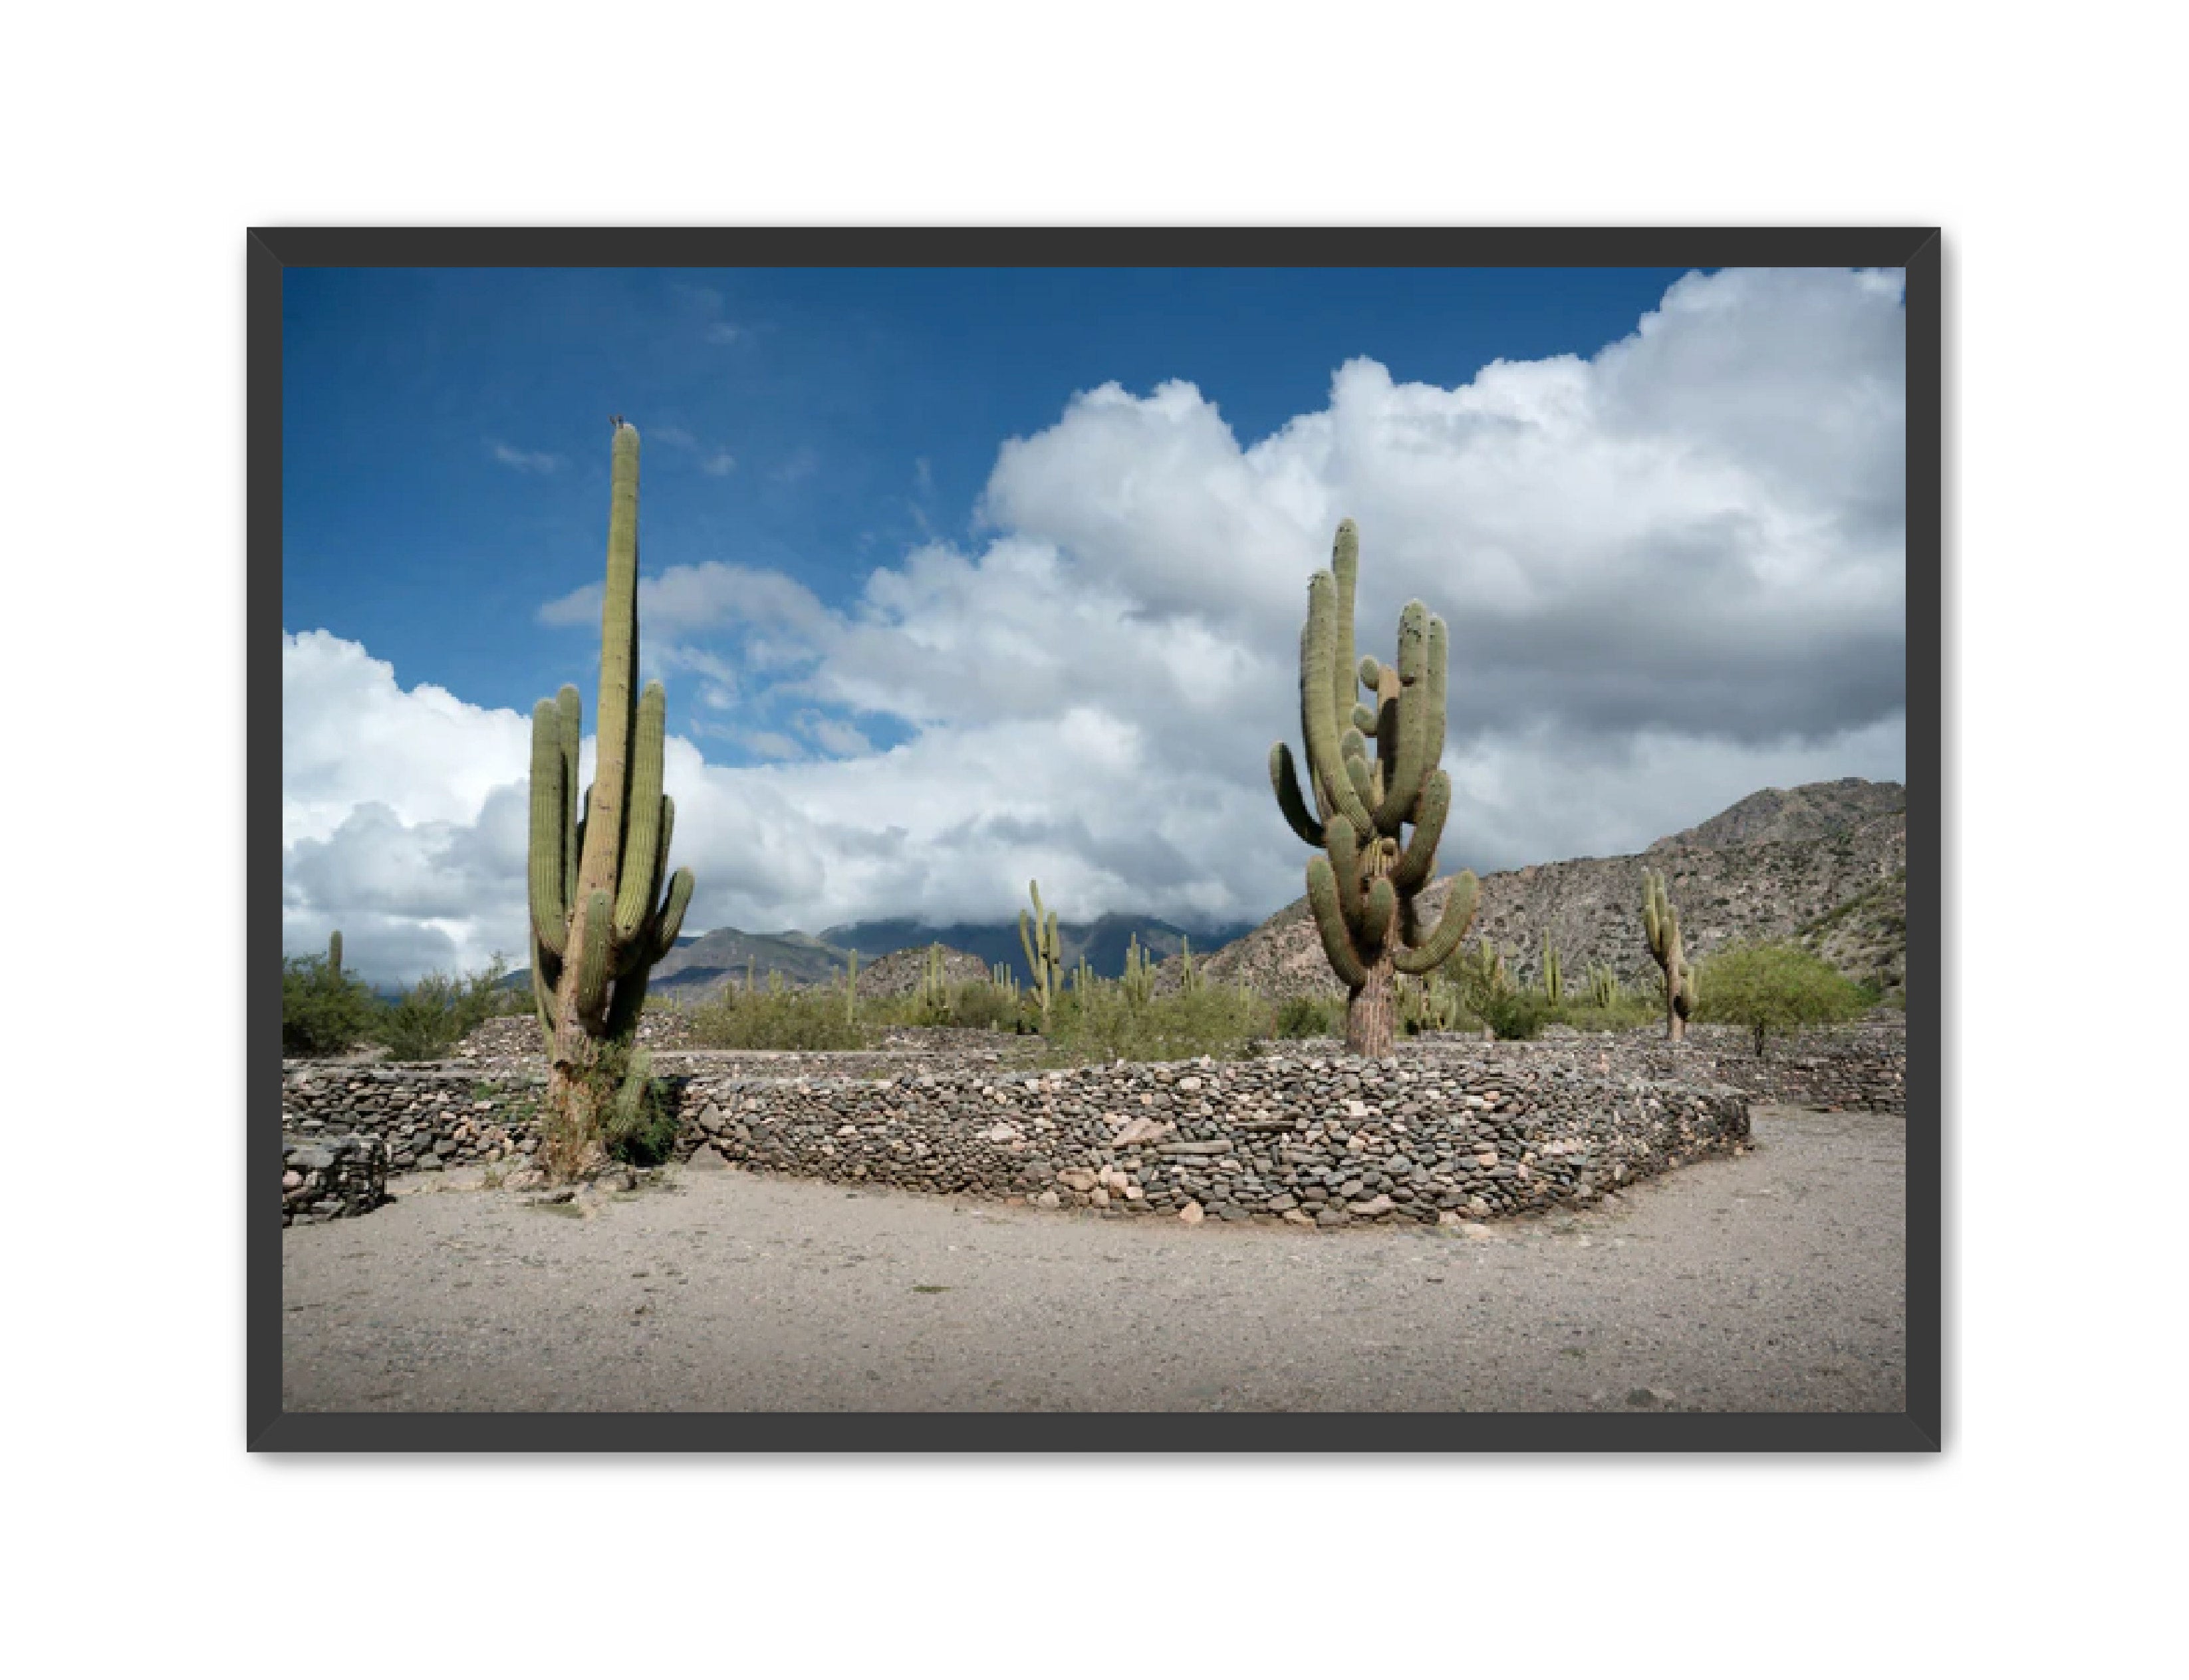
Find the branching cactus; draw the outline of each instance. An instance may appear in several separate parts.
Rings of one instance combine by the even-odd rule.
[[[1130,936],[1121,981],[1126,999],[1133,1007],[1143,1007],[1150,1002],[1153,995],[1155,966],[1134,935]]]
[[[1426,933],[1418,924],[1417,901],[1431,876],[1451,795],[1449,777],[1439,767],[1445,730],[1446,632],[1445,624],[1417,600],[1401,612],[1395,665],[1355,657],[1354,604],[1358,565],[1358,532],[1349,519],[1338,529],[1332,567],[1309,580],[1308,618],[1301,638],[1300,690],[1309,791],[1303,794],[1289,747],[1281,741],[1270,751],[1270,772],[1279,806],[1295,834],[1321,851],[1307,866],[1308,896],[1326,957],[1349,993],[1346,1049],[1359,1055],[1388,1057],[1394,1042],[1394,976],[1428,974],[1454,954],[1473,918],[1478,886],[1471,871],[1452,878],[1441,920]],[[1364,686],[1375,697],[1372,705],[1359,703]]]
[[[1558,953],[1547,931],[1543,939],[1542,972],[1544,992],[1547,1001],[1554,1005],[1561,1004],[1564,997],[1562,962]]]
[[[694,884],[690,869],[667,870],[675,807],[663,790],[666,696],[657,682],[638,694],[637,517],[639,439],[636,428],[619,423],[614,434],[595,778],[580,806],[577,783],[581,714],[579,691],[570,685],[535,708],[533,722],[529,881],[534,992],[551,1065],[546,1166],[558,1178],[589,1172],[602,1162],[603,1108],[611,1097],[594,1075],[602,1044],[631,1038],[638,1022],[652,967],[675,946]]]
[[[1049,1031],[1052,1006],[1061,985],[1061,946],[1056,913],[1044,913],[1037,881],[1029,881],[1032,908],[1031,921],[1026,910],[1019,912],[1019,928],[1032,978],[1032,992],[1038,1004],[1043,1032]]]
[[[1592,1002],[1600,1009],[1611,1009],[1621,1000],[1621,990],[1615,971],[1608,964],[1593,964],[1591,969],[1590,992]]]
[[[1643,914],[1645,933],[1650,953],[1663,971],[1668,1039],[1676,1044],[1683,1041],[1686,1022],[1692,1015],[1697,999],[1694,972],[1687,966],[1677,908],[1670,902],[1662,874],[1645,871]]]
[[[1180,990],[1186,995],[1196,995],[1202,989],[1203,976],[1195,963],[1189,937],[1181,935]]]

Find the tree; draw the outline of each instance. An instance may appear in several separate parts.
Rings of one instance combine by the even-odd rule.
[[[303,1056],[321,1056],[342,1054],[368,1036],[376,1020],[377,1004],[369,987],[355,975],[344,973],[339,964],[338,934],[329,955],[314,954],[285,957],[282,995],[283,1015],[282,1036],[284,1054]]]
[[[1395,665],[1355,657],[1354,604],[1359,559],[1357,529],[1349,518],[1338,527],[1332,567],[1312,574],[1300,655],[1300,700],[1312,810],[1301,790],[1289,747],[1281,741],[1272,748],[1268,768],[1280,810],[1297,835],[1321,851],[1307,865],[1308,897],[1326,957],[1349,993],[1346,1047],[1352,1055],[1383,1058],[1392,1055],[1395,1022],[1394,976],[1430,974],[1454,953],[1473,918],[1478,885],[1471,871],[1451,880],[1442,916],[1434,931],[1419,925],[1417,902],[1431,876],[1451,799],[1451,780],[1439,766],[1445,731],[1446,630],[1417,600],[1401,611]],[[1359,703],[1365,686],[1375,704]]]
[[[1698,1010],[1700,1020],[1745,1027],[1753,1032],[1756,1055],[1763,1055],[1767,1032],[1855,1019],[1865,1011],[1869,1000],[1864,989],[1816,955],[1789,944],[1760,944],[1732,947],[1710,959]]]

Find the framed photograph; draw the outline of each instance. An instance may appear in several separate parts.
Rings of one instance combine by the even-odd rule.
[[[1937,229],[255,229],[249,235],[249,1441],[254,1451],[1937,1451],[1941,1442],[1941,287]]]

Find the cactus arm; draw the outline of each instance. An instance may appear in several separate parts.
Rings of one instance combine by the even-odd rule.
[[[1440,967],[1457,951],[1475,915],[1479,883],[1471,871],[1463,871],[1451,880],[1440,920],[1425,941],[1411,950],[1401,949],[1394,956],[1394,965],[1400,972],[1419,975]]]
[[[1367,832],[1373,825],[1345,764],[1338,718],[1351,715],[1350,693],[1342,712],[1331,704],[1332,648],[1340,633],[1337,586],[1328,572],[1318,572],[1310,580],[1308,628],[1302,642],[1302,706],[1308,768],[1317,791],[1318,806],[1326,820],[1331,812],[1341,812],[1359,833]],[[1351,631],[1349,619],[1343,625],[1345,665],[1342,669],[1341,685],[1349,690],[1351,684]],[[1343,740],[1359,741],[1358,732],[1345,730]]]
[[[1393,884],[1408,901],[1428,882],[1433,871],[1437,851],[1450,806],[1451,785],[1447,773],[1437,768],[1428,778],[1417,805],[1414,831],[1392,873]]]
[[[1424,677],[1428,614],[1419,601],[1409,602],[1401,615],[1399,635],[1398,690],[1389,709],[1394,714],[1389,742],[1392,770],[1377,813],[1378,827],[1386,834],[1395,836],[1405,821],[1412,816],[1423,790],[1427,727],[1424,716],[1428,696]]]
[[[1320,849],[1326,844],[1324,823],[1310,817],[1297,778],[1296,767],[1288,746],[1281,741],[1272,748],[1269,763],[1270,779],[1281,812],[1293,832],[1310,846]]]
[[[1358,529],[1350,518],[1342,520],[1334,538],[1331,573],[1334,581],[1337,638],[1332,658],[1324,665],[1324,680],[1332,684],[1332,718],[1341,730],[1352,712],[1356,696],[1355,629],[1355,598],[1359,557]],[[1365,829],[1367,825],[1355,817],[1355,827]]]
[[[578,958],[577,1006],[581,1015],[592,1015],[599,1010],[609,976],[609,936],[613,907],[606,891],[595,891],[582,908],[584,927]]]
[[[542,699],[534,710],[528,853],[528,891],[529,919],[535,940],[558,957],[564,950],[569,906],[563,892],[566,874],[564,813],[568,799],[563,778],[564,765],[556,703]]]
[[[1446,670],[1448,632],[1443,618],[1432,614],[1428,619],[1423,706],[1424,727],[1421,751],[1424,796],[1428,775],[1440,770],[1446,732]]]
[[[631,782],[614,914],[614,937],[619,945],[632,941],[657,902],[655,869],[659,860],[665,726],[665,694],[660,682],[648,682],[639,704],[636,731],[631,754]]]
[[[648,966],[669,954],[675,947],[693,890],[696,877],[688,868],[680,868],[670,879],[667,896],[658,918],[658,930],[650,947],[652,953]]]
[[[636,1029],[642,1014],[650,981],[651,964],[648,962],[633,963],[628,973],[617,979],[606,1020],[606,1034],[611,1040],[626,1038]]]
[[[1030,973],[1038,979],[1040,966],[1039,959],[1032,935],[1028,913],[1022,908],[1019,913],[1018,925]]]
[[[1307,866],[1308,897],[1326,957],[1338,977],[1350,989],[1358,989],[1366,983],[1367,970],[1355,950],[1346,920],[1339,907],[1337,881],[1329,858],[1319,855],[1309,858]]]
[[[559,689],[556,699],[559,742],[563,763],[562,808],[560,822],[563,872],[562,901],[566,913],[576,901],[580,851],[578,840],[580,777],[579,761],[581,737],[582,701],[575,686],[565,684]]]
[[[1333,870],[1338,907],[1348,930],[1360,926],[1363,913],[1360,873],[1355,838],[1350,827],[1342,820],[1333,822],[1329,828],[1328,862]]]
[[[1372,882],[1364,897],[1360,946],[1365,951],[1377,952],[1383,946],[1389,933],[1397,908],[1397,894],[1388,877],[1379,877]]]

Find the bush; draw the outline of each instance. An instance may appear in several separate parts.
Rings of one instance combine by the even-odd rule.
[[[382,1009],[372,1036],[387,1047],[389,1060],[401,1063],[444,1060],[462,1038],[495,1013],[497,987],[507,971],[506,961],[496,954],[487,970],[466,976],[452,976],[436,972],[427,974]]]
[[[778,987],[758,992],[731,987],[687,1011],[684,1019],[690,1042],[696,1047],[722,1049],[839,1050],[868,1049],[871,1035],[863,1020],[847,1019],[843,994],[834,990],[800,993]]]
[[[1756,1055],[1763,1055],[1767,1032],[1858,1018],[1870,1006],[1866,991],[1814,954],[1788,944],[1761,944],[1729,947],[1700,966],[1697,1020],[1745,1027],[1752,1032]]]
[[[1343,1035],[1346,1009],[1345,1000],[1325,996],[1289,998],[1276,1009],[1274,1035],[1281,1038],[1291,1039]]]
[[[370,1036],[379,1009],[370,990],[356,976],[331,970],[324,953],[285,959],[282,993],[283,1013],[282,1041],[285,1055],[321,1056],[342,1054]]]
[[[1539,993],[1492,992],[1471,1001],[1472,1012],[1501,1040],[1533,1040],[1544,1026],[1561,1017],[1562,1010]]]
[[[630,1165],[644,1167],[659,1166],[670,1158],[679,1124],[673,1089],[667,1081],[652,1078],[649,1052],[625,1040],[603,1044],[594,1073],[608,1096],[603,1109],[602,1140],[611,1159]]]
[[[1054,1012],[1044,1061],[1053,1066],[1114,1061],[1165,1061],[1208,1056],[1220,1060],[1239,1060],[1250,1054],[1256,1041],[1273,1036],[1276,1014],[1267,1000],[1244,988],[1204,984],[1195,991],[1176,993],[1135,1004],[1121,984],[1105,983],[1074,991]]]

